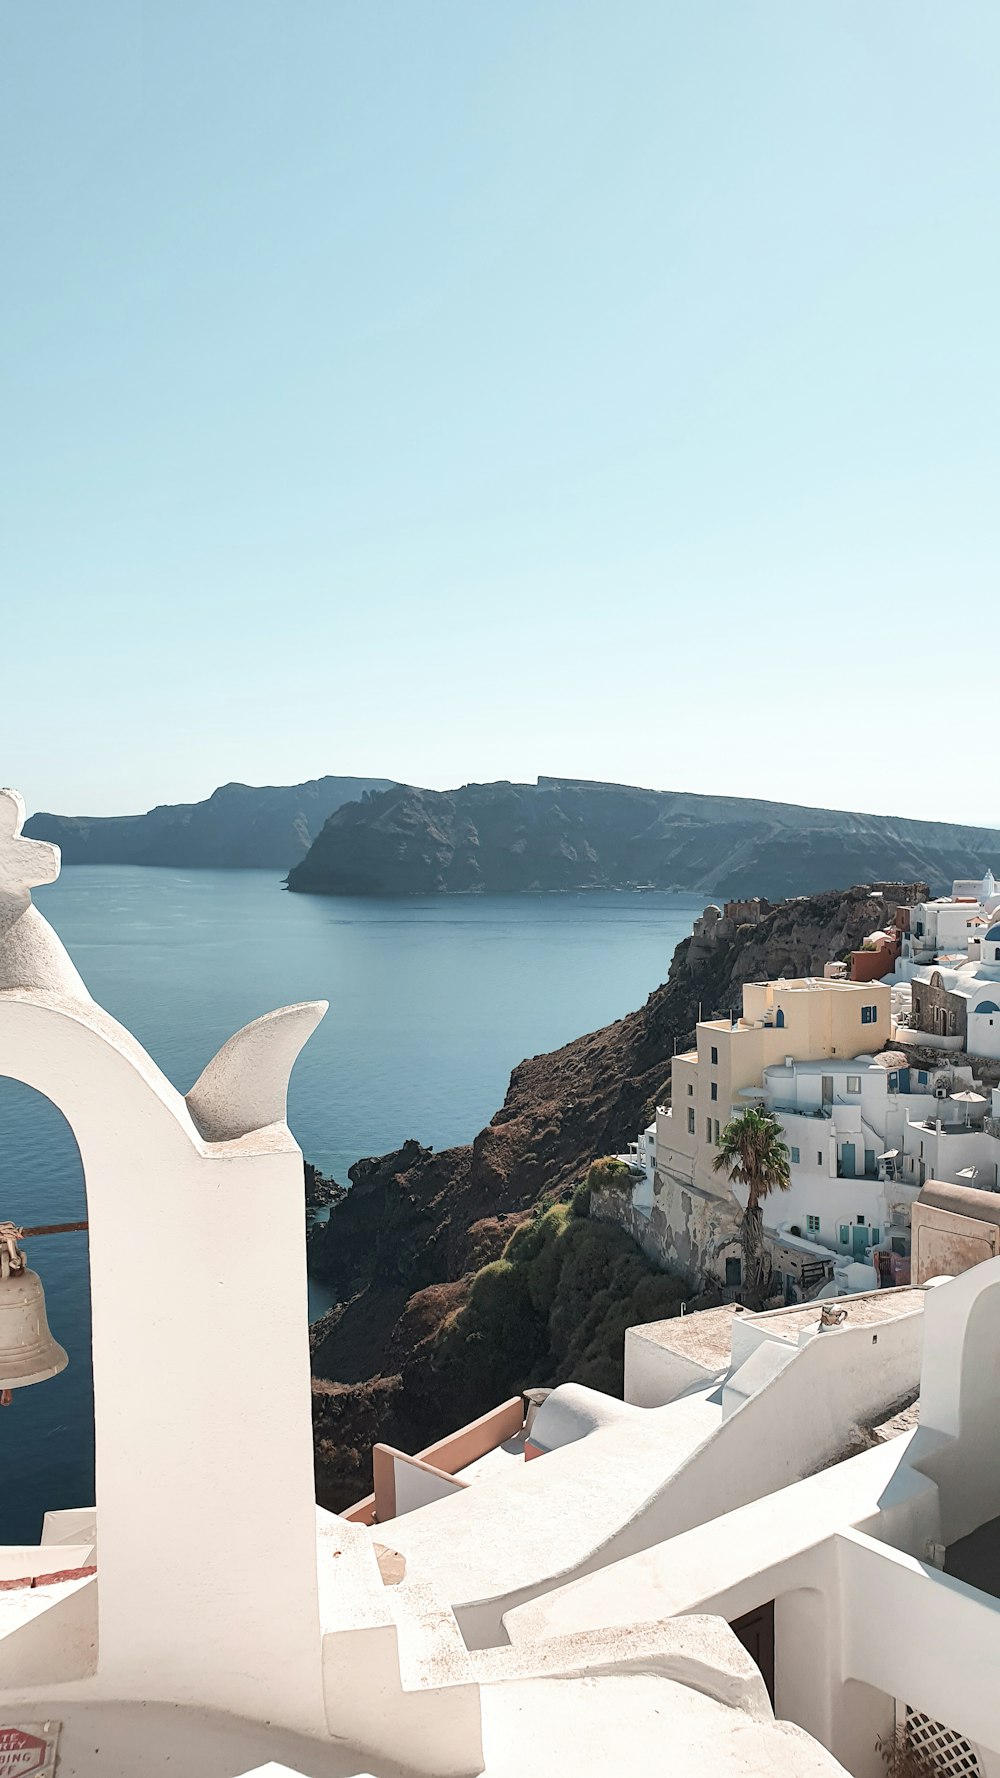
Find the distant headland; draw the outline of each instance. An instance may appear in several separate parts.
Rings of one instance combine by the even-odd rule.
[[[739,798],[663,791],[604,783],[542,777],[534,784],[507,783],[471,784],[444,793],[398,784],[334,811],[304,858],[289,872],[289,889],[320,894],[375,895],[656,888],[709,894],[787,896],[885,879],[924,879],[936,888],[949,886],[954,878],[981,875],[1000,858],[1000,831]]]
[[[256,787],[234,782],[220,787],[208,799],[192,804],[162,805],[139,815],[100,817],[36,813],[25,823],[25,834],[59,844],[64,864],[122,864],[171,866],[189,868],[273,868],[284,873],[303,857],[329,816],[344,803],[387,788],[391,781],[381,778],[326,776],[290,786]]]
[[[293,786],[224,785],[201,803],[161,806],[139,816],[93,817],[37,813],[26,823],[25,834],[59,844],[65,864],[135,864],[199,868],[269,868],[286,875],[291,891],[328,895],[374,896],[658,889],[712,896],[764,895],[774,898],[881,880],[925,880],[936,890],[1000,867],[1000,832],[991,829],[742,798],[667,791],[566,778],[541,777],[534,783],[497,782],[436,791],[378,778],[326,776]]]

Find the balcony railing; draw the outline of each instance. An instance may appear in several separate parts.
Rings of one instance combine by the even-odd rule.
[[[830,1119],[832,1115],[832,1106],[828,1104],[818,1107],[805,1107],[794,1105],[785,1105],[776,1103],[773,1107],[774,1113],[779,1116],[794,1116],[818,1119]],[[837,1100],[836,1103],[848,1105],[855,1103],[851,1100]]]
[[[969,1120],[953,1118],[939,1119],[929,1116],[921,1121],[917,1127],[944,1135],[978,1133],[984,1129],[986,1120]]]

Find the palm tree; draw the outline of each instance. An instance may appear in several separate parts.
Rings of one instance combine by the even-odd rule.
[[[790,1189],[789,1152],[780,1123],[774,1114],[759,1107],[749,1107],[732,1118],[722,1130],[718,1154],[713,1163],[715,1172],[725,1171],[732,1183],[747,1186],[750,1191],[741,1224],[741,1242],[743,1258],[744,1300],[752,1308],[759,1308],[769,1295],[771,1261],[764,1244],[762,1202],[772,1192]]]

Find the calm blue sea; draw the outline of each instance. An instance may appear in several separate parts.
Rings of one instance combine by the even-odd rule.
[[[241,1025],[274,1007],[307,998],[327,998],[331,1009],[296,1066],[290,1090],[289,1121],[307,1157],[343,1182],[356,1158],[389,1150],[411,1136],[438,1148],[469,1140],[501,1104],[511,1068],[523,1057],[553,1048],[636,1007],[666,976],[673,950],[700,911],[700,898],[658,893],[382,901],[314,898],[283,893],[275,873],[68,866],[56,884],[36,894],[37,903],[62,937],[95,998],[135,1033],[176,1086],[186,1091],[222,1042]],[[48,1383],[16,1392],[13,1405],[0,1413],[0,1542],[35,1541],[44,1509],[85,1504],[93,1498],[93,1433],[89,1362],[89,1286],[85,1235],[48,1237],[31,1244],[30,1259],[44,1277],[50,1324],[72,1359],[66,1372]],[[48,1101],[8,1080],[0,1080],[0,1217],[24,1223],[81,1219],[86,1213],[81,1167],[68,1127]],[[321,1313],[330,1300],[315,1287],[311,1312]],[[156,1186],[136,1178],[136,1191]]]

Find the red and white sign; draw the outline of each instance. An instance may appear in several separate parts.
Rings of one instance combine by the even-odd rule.
[[[0,1778],[45,1778],[54,1773],[59,1724],[51,1722],[32,1723],[13,1725],[0,1725]]]

